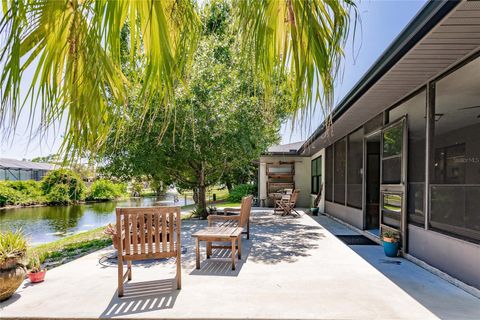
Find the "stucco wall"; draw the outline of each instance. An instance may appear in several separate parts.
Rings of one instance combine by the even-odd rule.
[[[299,197],[297,203],[297,207],[301,207],[305,208],[310,207],[311,198],[310,197],[311,187],[310,183],[311,171],[311,157],[289,156],[263,156],[260,158],[259,173],[259,200],[267,199],[267,195],[266,184],[267,180],[266,169],[266,163],[285,161],[283,162],[291,161],[295,161],[295,177],[294,175],[295,188],[300,189]]]
[[[344,221],[360,229],[363,229],[363,213],[361,209],[353,208],[348,206],[326,201],[325,206],[325,211],[326,213]]]
[[[409,225],[408,229],[409,233],[408,244],[408,248],[409,254],[464,282],[467,284],[480,289],[480,259],[480,245],[472,243],[433,231],[427,231],[423,228],[412,225]]]

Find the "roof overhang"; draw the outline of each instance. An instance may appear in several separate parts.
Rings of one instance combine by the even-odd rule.
[[[480,2],[472,1],[429,1],[394,41],[334,110],[332,116],[333,123],[329,135],[325,134],[325,124],[321,125],[302,146],[298,152],[302,155],[310,155],[327,146],[359,127],[376,115],[394,105],[410,94],[418,90],[428,82],[461,60],[477,51],[480,47]]]

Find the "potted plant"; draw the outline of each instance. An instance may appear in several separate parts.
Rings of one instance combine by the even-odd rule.
[[[386,256],[391,257],[396,257],[398,254],[399,244],[398,237],[398,233],[390,230],[385,230],[382,234],[383,245]]]
[[[115,249],[118,249],[118,237],[115,235],[117,235],[116,226],[109,223],[105,228],[103,232],[105,234],[111,237],[113,245]]]
[[[36,283],[44,281],[45,275],[47,270],[46,268],[42,269],[40,260],[39,256],[35,253],[29,257],[29,261],[28,266],[29,271],[27,275],[31,283]]]
[[[217,208],[215,206],[211,206],[207,208],[207,211],[209,215],[212,215],[217,214]]]
[[[27,250],[27,242],[20,230],[14,231],[16,232],[10,231],[0,233],[0,302],[10,298],[22,283],[25,277],[25,267],[24,262]]]

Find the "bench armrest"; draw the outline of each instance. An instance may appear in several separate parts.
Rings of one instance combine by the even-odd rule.
[[[210,215],[206,218],[208,219],[208,223],[210,226],[212,222],[216,221],[220,221],[233,220],[240,221],[240,216],[236,216],[218,215]]]
[[[242,208],[224,208],[223,211],[225,213],[231,212],[232,213],[240,213],[241,209]]]

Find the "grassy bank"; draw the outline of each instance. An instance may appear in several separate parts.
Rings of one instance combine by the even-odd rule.
[[[111,238],[103,233],[104,227],[101,227],[67,237],[55,241],[30,248],[29,251],[37,253],[41,260],[48,266],[55,266],[69,261],[112,244]]]

